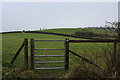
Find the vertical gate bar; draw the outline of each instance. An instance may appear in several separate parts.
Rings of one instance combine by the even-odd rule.
[[[28,68],[28,39],[26,37],[24,40],[24,58],[25,64],[24,62],[25,66],[26,71]]]
[[[69,67],[69,39],[66,39],[65,42],[65,49],[66,47],[65,52],[65,69],[66,71]]]
[[[31,39],[31,70],[34,70],[34,39]]]

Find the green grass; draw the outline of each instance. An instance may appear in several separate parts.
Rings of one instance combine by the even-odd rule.
[[[37,31],[50,32],[58,33],[69,34],[73,34],[77,31],[87,30],[91,31],[96,34],[103,34],[114,35],[116,34],[112,31],[107,29],[108,30],[102,29],[96,29],[92,28],[94,29],[84,28],[62,28],[58,29],[53,29],[43,30],[39,30]]]
[[[76,30],[77,31],[81,31],[83,29],[81,28],[62,28],[58,29],[54,29],[42,30],[40,31],[47,32],[52,32],[56,33],[69,34],[74,34]]]
[[[22,44],[24,40],[24,38],[28,38],[29,40],[29,56],[30,54],[30,39],[32,38],[38,40],[66,40],[64,39],[69,38],[71,40],[82,40],[78,38],[72,38],[61,36],[54,35],[42,34],[23,33],[15,33],[13,34],[2,34],[2,54],[3,72],[3,76],[10,71],[15,68],[16,68],[18,72],[20,70],[22,69],[18,67],[23,67],[24,69],[24,58],[23,49],[22,51],[18,56],[13,65],[10,65],[10,63],[17,51],[20,47]],[[102,48],[108,48],[108,45],[105,43],[70,43],[70,50],[74,51],[79,54],[85,56],[89,59],[93,61],[94,61],[95,57],[96,56],[94,56],[96,52],[100,55],[100,59],[97,61],[99,61],[98,65],[100,66],[104,66],[105,67],[103,52]],[[9,77],[13,77],[17,76],[22,77],[36,78],[41,77],[59,77],[61,75],[66,73],[66,71],[64,70],[36,70],[34,71],[24,71],[24,75],[21,71],[20,75],[17,71],[16,73],[9,76]],[[64,48],[64,42],[54,42],[56,43],[50,42],[35,42],[35,48]],[[77,29],[54,29],[50,30],[45,30],[47,31],[61,33],[73,34]],[[74,68],[79,62],[80,59],[75,56],[74,55],[70,53],[70,69]],[[36,51],[36,54],[64,54],[64,51],[60,51],[61,50],[57,51]],[[60,57],[59,58],[55,58],[51,57],[52,58],[34,58],[37,60],[45,61],[64,60],[64,58]],[[63,63],[59,64],[50,63],[52,64],[47,65],[49,64],[35,65],[40,67],[57,66],[63,66],[65,65]],[[85,53],[86,51],[86,55]]]

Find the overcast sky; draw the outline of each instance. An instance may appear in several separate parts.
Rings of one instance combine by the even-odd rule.
[[[116,2],[68,2],[70,3],[66,2],[6,2],[2,4],[2,30],[5,31],[22,30],[36,30],[42,28],[72,28],[76,27],[76,28],[80,26],[82,27],[99,26],[104,26],[106,20],[107,21],[117,21],[118,19],[118,3]]]

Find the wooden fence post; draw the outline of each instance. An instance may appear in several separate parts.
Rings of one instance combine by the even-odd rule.
[[[25,66],[26,71],[28,68],[28,39],[26,37],[24,40],[24,58],[25,64],[24,62]]]
[[[34,39],[31,39],[31,70],[34,70]]]
[[[69,39],[66,39],[65,42],[65,69],[66,71],[69,67]]]

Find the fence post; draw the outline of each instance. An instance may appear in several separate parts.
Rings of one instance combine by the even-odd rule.
[[[66,39],[65,42],[65,69],[66,71],[69,67],[69,39]]]
[[[34,39],[31,39],[31,70],[34,70]]]
[[[24,40],[24,58],[25,64],[24,62],[25,66],[26,71],[28,68],[28,39],[26,37]]]

